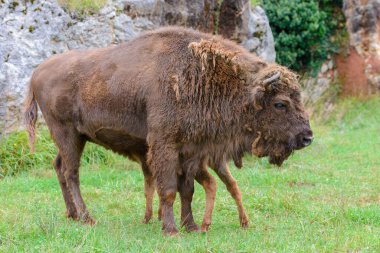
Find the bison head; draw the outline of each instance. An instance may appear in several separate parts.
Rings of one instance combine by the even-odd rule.
[[[289,156],[294,150],[298,150],[310,145],[313,139],[313,135],[310,126],[308,117],[302,105],[300,91],[296,75],[284,67],[274,64],[269,64],[253,76],[252,82],[255,85],[251,89],[251,101],[253,118],[249,128],[254,135],[254,138],[251,137],[251,152],[255,155],[259,157],[269,156],[269,162],[280,166]]]
[[[294,150],[300,149],[310,145],[313,139],[308,117],[303,108],[297,76],[286,68],[276,64],[269,64],[242,49],[231,42],[226,41],[222,43],[217,40],[203,40],[189,44],[192,54],[201,61],[202,77],[198,79],[206,89],[221,89],[217,92],[210,92],[210,94],[224,94],[229,97],[229,101],[235,100],[233,104],[228,103],[228,109],[223,108],[224,117],[239,117],[234,123],[243,127],[243,134],[237,138],[243,137],[237,141],[239,147],[234,157],[240,158],[242,153],[250,151],[255,155],[260,157],[269,156],[269,162],[280,166]],[[230,108],[235,108],[234,115],[228,113]]]

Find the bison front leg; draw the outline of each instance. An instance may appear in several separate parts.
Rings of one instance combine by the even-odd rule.
[[[216,181],[208,171],[206,165],[204,165],[199,171],[196,176],[196,178],[197,182],[201,184],[205,191],[206,197],[206,203],[204,216],[201,228],[202,232],[207,232],[212,222],[212,214],[214,206],[217,187]]]
[[[224,162],[224,163],[212,168],[217,174],[222,181],[226,186],[227,190],[228,190],[235,201],[236,204],[238,209],[239,215],[240,225],[244,228],[248,228],[249,226],[249,221],[243,206],[241,193],[236,181],[231,174],[229,170],[228,166],[226,162]]]
[[[180,195],[181,201],[181,226],[184,226],[187,232],[195,232],[199,231],[199,228],[195,222],[192,214],[192,210],[191,205],[194,192],[194,179],[192,178],[186,178],[186,175],[182,175],[178,177],[178,190]]]
[[[173,205],[175,200],[177,189],[177,169],[179,165],[178,157],[178,153],[173,147],[152,140],[149,144],[149,150],[148,154],[149,160],[149,166],[153,172],[156,183],[157,190],[160,200],[162,207],[162,219],[163,223],[162,228],[164,235],[174,235],[178,234],[178,230],[175,223],[173,209]]]
[[[162,218],[162,202],[160,198],[159,199],[158,215],[158,220],[160,220],[161,222]]]

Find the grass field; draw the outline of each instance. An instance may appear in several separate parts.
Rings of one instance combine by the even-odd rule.
[[[218,181],[218,191],[212,226],[209,234],[191,234],[181,231],[179,237],[169,238],[161,236],[160,225],[156,218],[150,225],[142,224],[144,213],[143,177],[138,165],[91,145],[86,148],[81,175],[82,192],[89,209],[98,222],[96,226],[92,227],[64,219],[64,204],[56,177],[50,163],[55,151],[45,131],[40,132],[35,156],[28,155],[25,134],[14,134],[1,143],[0,158],[0,171],[3,175],[0,184],[0,252],[380,252],[380,112],[380,98],[365,103],[351,100],[341,101],[329,121],[311,124],[315,134],[315,142],[308,148],[295,154],[280,168],[273,167],[264,159],[260,160],[246,156],[243,170],[237,170],[231,164],[231,169],[243,193],[243,202],[250,219],[250,228],[246,230],[240,229],[235,204],[222,183]],[[196,221],[201,222],[204,208],[204,195],[202,189],[197,185],[193,204]],[[179,202],[177,197],[175,209],[177,221],[179,217]]]

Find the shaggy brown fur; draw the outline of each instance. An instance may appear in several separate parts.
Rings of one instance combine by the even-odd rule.
[[[300,99],[300,92],[296,75],[280,65],[266,63],[230,41],[187,29],[172,27],[146,33],[128,43],[117,46],[87,51],[72,51],[52,57],[37,68],[32,77],[27,111],[29,130],[33,130],[36,114],[35,100],[39,105],[52,136],[59,149],[55,166],[66,204],[69,217],[83,219],[90,224],[94,223],[87,210],[80,193],[79,184],[79,161],[86,141],[91,141],[141,162],[146,179],[154,177],[160,200],[164,234],[177,234],[173,212],[173,206],[177,189],[183,201],[191,200],[194,177],[212,193],[212,180],[204,173],[206,164],[221,172],[222,177],[231,178],[225,163],[234,157],[238,164],[244,152],[252,152],[260,157],[269,156],[269,162],[279,165],[296,149],[303,148],[311,143],[312,135],[307,116],[304,112]],[[145,181],[146,194],[152,192],[152,182]],[[182,213],[191,213],[190,203],[184,203]],[[232,182],[229,191],[236,197],[236,183]],[[208,195],[209,204],[216,196]],[[152,212],[147,207],[147,217]],[[209,213],[213,206],[206,206]],[[237,204],[242,202],[237,195]],[[30,131],[32,141],[34,132]]]

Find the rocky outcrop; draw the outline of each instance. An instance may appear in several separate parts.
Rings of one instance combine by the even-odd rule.
[[[101,10],[99,15],[79,18],[65,11],[54,1],[31,1],[5,0],[0,9],[0,86],[1,90],[0,97],[0,131],[10,130],[20,127],[22,104],[26,92],[26,88],[34,68],[49,56],[72,49],[82,49],[94,47],[104,47],[110,44],[129,40],[142,31],[155,28],[155,24],[146,18],[137,18],[133,19],[127,15],[122,13],[116,15],[118,8],[117,4],[110,4]]]
[[[340,91],[339,80],[338,72],[336,68],[333,57],[329,57],[322,65],[320,71],[315,77],[306,76],[305,75],[301,81],[302,89],[302,98],[310,116],[313,116],[314,119],[321,117],[327,119],[330,114],[333,110],[335,103]]]
[[[27,85],[32,73],[33,69],[51,55],[59,53],[72,49],[82,49],[96,47],[101,47],[130,40],[144,30],[150,30],[163,25],[180,25],[192,27],[212,33],[215,29],[216,20],[215,11],[219,9],[217,0],[192,1],[188,0],[116,0],[110,1],[96,14],[89,16],[85,16],[69,12],[64,9],[54,0],[36,0],[32,1],[16,0],[0,0],[0,11],[0,134],[13,129],[17,129],[21,124],[21,112]],[[245,24],[237,29],[243,29],[247,39],[240,41],[252,51],[269,60],[273,60],[274,50],[273,39],[265,13],[261,9],[257,8],[251,11],[249,5],[245,11]],[[260,34],[259,38],[254,38],[256,34]]]
[[[274,41],[271,29],[269,25],[269,22],[264,10],[261,7],[257,6],[252,10],[250,0],[224,0],[221,5],[219,19],[219,33],[224,37],[232,39],[241,44],[250,51],[255,53],[270,62],[274,62],[276,57],[274,46]]]
[[[344,53],[337,57],[336,61],[338,72],[343,84],[342,89],[343,95],[365,96],[380,92],[380,4],[380,0],[345,0],[343,8],[346,19],[346,25],[349,36],[349,49]]]

